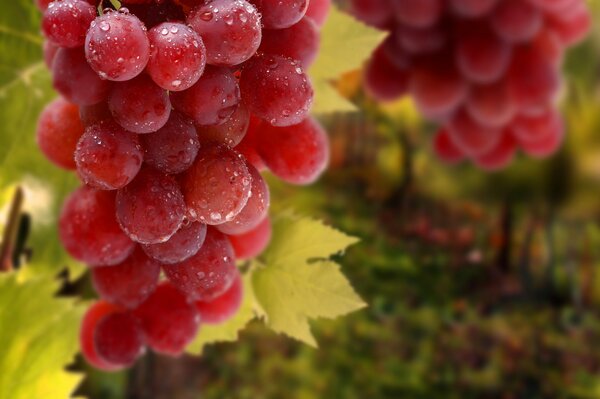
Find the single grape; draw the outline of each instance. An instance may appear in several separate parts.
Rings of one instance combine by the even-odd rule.
[[[470,18],[477,18],[486,16],[491,14],[493,10],[496,6],[499,0],[448,0],[449,7],[452,12],[461,17]]]
[[[225,123],[219,125],[201,126],[197,126],[197,134],[202,142],[214,142],[224,144],[231,147],[237,146],[245,136],[250,123],[250,113],[247,106],[241,102],[237,109]]]
[[[430,27],[437,23],[443,14],[443,8],[444,6],[442,0],[396,0],[391,2],[395,12],[396,19],[401,23],[405,25],[417,28],[425,28]]]
[[[144,75],[141,75],[131,80],[114,84],[108,99],[109,108],[115,120],[125,129],[132,132],[142,134],[155,132],[164,126],[168,120],[171,110],[171,105],[169,97],[166,91],[155,84],[151,79]]]
[[[65,169],[72,170],[76,168],[74,157],[75,150],[78,142],[84,131],[83,125],[79,117],[79,110],[77,106],[59,97],[46,106],[39,117],[37,131],[37,143],[44,155],[52,162],[56,165]]]
[[[251,230],[257,226],[267,215],[270,204],[270,192],[267,184],[257,169],[250,164],[246,164],[252,177],[251,195],[247,203],[240,213],[231,221],[217,226],[218,230],[226,234],[242,234]]]
[[[315,23],[318,27],[322,27],[327,19],[331,8],[331,0],[310,0],[305,16],[311,18]]]
[[[171,92],[171,100],[174,108],[189,117],[193,119],[196,124],[201,125],[217,125],[225,123],[236,110],[240,102],[240,90],[236,78],[229,68],[207,67],[204,73],[197,83],[187,90],[179,92]]]
[[[306,13],[308,6],[309,0],[252,0],[251,2],[256,5],[262,17],[262,22],[265,29],[281,29],[289,27],[298,22]]]
[[[169,283],[162,283],[148,299],[135,310],[135,315],[139,321],[148,345],[156,352],[173,356],[180,356],[187,346],[195,338],[200,326],[200,317],[194,306],[190,305],[181,293]]]
[[[241,211],[248,201],[252,184],[252,177],[243,159],[238,153],[226,146],[210,144],[200,149],[194,163],[182,177],[182,189],[191,219],[211,225],[218,225],[234,219]]]
[[[246,134],[240,143],[235,148],[236,151],[240,153],[243,157],[259,171],[265,170],[266,166],[257,151],[258,139],[258,134],[264,122],[260,119],[251,115],[248,128]]]
[[[517,148],[516,142],[512,135],[508,133],[503,133],[501,139],[493,149],[482,155],[474,158],[474,163],[485,171],[497,171],[505,168],[513,161]]]
[[[115,371],[120,370],[121,366],[113,364],[100,357],[96,349],[94,338],[94,334],[96,330],[97,324],[107,316],[122,311],[119,307],[105,301],[100,300],[91,305],[85,314],[82,320],[79,338],[81,352],[87,363],[94,367],[103,371]]]
[[[367,24],[384,30],[392,24],[393,17],[393,13],[390,12],[389,5],[389,0],[350,0],[349,12],[357,18]]]
[[[491,26],[501,39],[511,43],[521,43],[529,41],[537,34],[542,27],[544,22],[542,12],[528,1],[518,0],[503,0],[498,5],[491,16]]]
[[[172,112],[169,120],[164,127],[154,133],[140,136],[141,143],[144,150],[144,160],[147,164],[164,173],[169,174],[177,174],[185,171],[191,166],[196,157],[200,147],[200,142],[192,121],[188,118],[179,113],[174,111]]]
[[[261,17],[255,7],[245,0],[214,0],[202,3],[188,14],[187,22],[202,38],[206,47],[207,61],[210,65],[225,66],[232,66],[240,64],[251,58],[256,52],[261,42],[262,33],[261,28]]]
[[[498,143],[502,136],[502,130],[500,129],[482,126],[473,120],[465,110],[459,110],[449,121],[447,127],[449,136],[456,147],[467,156],[474,157],[482,156],[492,150]]]
[[[117,265],[111,266],[95,267],[92,271],[92,281],[95,289],[102,299],[126,308],[133,309],[143,302],[155,289],[158,283],[160,271],[160,264],[156,261],[150,258],[138,247],[134,251],[126,260]]]
[[[45,36],[55,44],[60,47],[73,48],[83,46],[85,42],[86,33],[90,25],[96,17],[96,9],[84,0],[61,0],[50,3],[43,16],[42,21],[42,30]]]
[[[82,123],[87,127],[91,125],[105,121],[110,121],[113,119],[107,102],[104,101],[93,105],[85,106],[79,106],[79,112]]]
[[[44,61],[48,69],[52,70],[53,65],[56,54],[58,51],[60,47],[48,40],[45,40],[43,46],[43,55]]]
[[[155,244],[165,242],[175,234],[182,225],[186,210],[184,199],[179,186],[174,178],[149,168],[141,169],[137,177],[127,186],[118,191],[116,199],[116,213],[120,226],[133,241],[143,244]]]
[[[199,301],[195,302],[195,306],[199,313],[203,323],[210,324],[221,324],[230,319],[237,313],[241,306],[243,299],[243,283],[239,272],[230,288],[223,294],[211,301]]]
[[[123,232],[120,228],[115,217],[115,193],[95,190],[88,187],[81,187],[69,196],[63,206],[59,221],[59,233],[61,241],[69,254],[74,258],[91,266],[113,265],[123,262],[132,252],[135,245]]]
[[[84,106],[96,104],[106,99],[110,88],[110,83],[100,78],[90,67],[81,48],[70,49],[62,48],[57,51],[52,66],[54,88],[67,99],[75,104]]]
[[[558,111],[549,107],[538,115],[534,116],[519,115],[511,125],[511,131],[520,144],[545,142],[550,136],[556,136],[555,132],[564,130],[564,124],[563,119]],[[557,136],[562,136],[562,133]]]
[[[150,44],[150,57],[147,67],[147,71],[156,84],[166,90],[175,91],[185,90],[194,85],[203,74],[206,63],[206,49],[202,38],[191,28],[181,23],[165,22],[151,29],[148,33]]]
[[[290,58],[299,61],[304,68],[308,68],[314,61],[318,53],[320,41],[320,35],[316,23],[308,17],[305,17],[297,23],[285,29],[265,29],[263,32],[263,37],[259,50],[265,53],[278,55]]]
[[[379,101],[385,102],[392,101],[402,97],[407,94],[408,90],[409,75],[407,70],[399,68],[390,60],[383,46],[379,46],[369,61],[365,70],[364,85],[366,92],[371,96]]]
[[[176,4],[176,2],[171,0],[164,0],[158,3],[154,2],[150,2],[150,4],[127,4],[127,7],[132,14],[139,18],[148,29],[150,29],[164,22],[177,22],[185,20],[185,14],[180,5]]]
[[[173,264],[181,262],[188,259],[198,253],[204,242],[207,230],[207,225],[197,222],[189,222],[185,225],[167,241],[163,243],[141,246],[147,255],[164,264]]]
[[[433,148],[434,152],[444,163],[452,165],[459,163],[465,159],[463,152],[454,144],[449,135],[447,129],[440,129],[435,135],[433,142]]]
[[[260,133],[258,144],[258,151],[270,171],[281,179],[289,183],[302,185],[312,183],[318,179],[325,169],[329,161],[329,142],[326,133],[316,120],[309,118],[297,125],[281,128],[265,125]]]
[[[240,88],[244,102],[248,105],[252,113],[275,126],[290,126],[301,122],[307,116],[313,101],[314,93],[310,81],[298,62],[281,56],[264,54],[254,57],[243,69],[240,80]]]
[[[106,190],[115,190],[123,187],[130,183],[140,170],[143,160],[143,151],[137,135],[127,131],[112,121],[103,121],[87,127],[77,146],[75,157],[78,173],[85,183],[96,188]]]
[[[490,85],[476,86],[472,87],[466,102],[466,109],[469,114],[475,121],[483,126],[497,127],[503,127],[509,124],[514,117],[517,111],[517,105],[511,96],[505,81],[500,81]]]
[[[465,79],[471,82],[482,84],[489,84],[495,82],[505,74],[511,61],[512,47],[504,41],[500,39],[486,27],[478,26],[465,28],[458,37],[456,47],[456,64]]]
[[[545,117],[541,115],[540,120],[533,120],[525,123],[521,121],[525,126],[519,126],[517,131],[513,134],[518,140],[522,150],[529,156],[540,159],[548,157],[552,155],[558,151],[564,139],[565,131],[564,123],[560,115],[558,118],[552,117],[548,120],[544,121]]]
[[[532,44],[536,49],[536,51],[558,68],[562,63],[565,50],[565,47],[561,40],[559,35],[554,31],[550,29],[542,29],[534,39]]]
[[[100,358],[109,363],[124,367],[130,366],[144,353],[144,339],[142,331],[136,320],[131,313],[124,312],[110,313],[97,322],[95,331],[93,335],[97,354]]]
[[[592,15],[584,2],[579,2],[568,12],[558,14],[549,19],[549,24],[552,30],[557,33],[563,45],[568,46],[575,45],[584,39],[588,34],[593,24]]]
[[[150,46],[145,27],[139,19],[132,14],[110,11],[94,19],[87,33],[85,44],[85,54],[90,65],[102,78],[114,81],[124,81],[132,79],[143,71],[149,61]]]
[[[426,28],[414,28],[403,26],[398,26],[394,31],[392,37],[398,45],[400,52],[406,52],[412,54],[424,54],[436,52],[444,47],[448,41],[448,35],[441,27],[437,26]],[[388,58],[393,59],[398,56],[394,56],[388,52]]]
[[[232,285],[238,273],[235,263],[234,251],[227,237],[213,228],[209,228],[204,244],[198,253],[185,261],[171,265],[163,265],[163,269],[169,281],[191,300],[197,300],[210,301],[225,293]]]
[[[254,258],[261,254],[267,247],[270,241],[272,233],[272,226],[269,218],[267,217],[255,228],[249,232],[241,235],[237,235],[227,236],[234,250],[236,258],[241,260]]]

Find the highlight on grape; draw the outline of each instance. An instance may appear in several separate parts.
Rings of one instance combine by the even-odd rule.
[[[130,367],[147,349],[178,357],[201,330],[201,325],[223,323],[234,315],[242,303],[244,288],[236,260],[257,257],[270,242],[269,187],[260,172],[267,169],[286,182],[303,185],[316,181],[330,160],[328,137],[317,121],[309,116],[314,94],[306,71],[318,53],[321,27],[331,6],[329,0],[199,0],[129,0],[98,4],[93,0],[37,0],[43,14],[42,29],[45,36],[44,57],[60,96],[46,107],[39,119],[37,137],[40,149],[56,166],[75,172],[83,184],[66,199],[59,220],[60,239],[72,258],[89,265],[94,288],[101,298],[89,308],[81,327],[81,346],[84,357],[94,367],[108,371]]]

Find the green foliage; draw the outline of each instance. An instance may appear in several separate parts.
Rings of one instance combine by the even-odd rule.
[[[78,349],[77,331],[83,308],[72,299],[58,298],[54,296],[59,286],[58,282],[48,277],[37,277],[26,278],[23,273],[13,273],[0,274],[0,371],[0,399],[30,399],[34,398],[55,399],[64,399],[71,395],[81,380],[81,375],[65,371],[65,365],[72,362]]]

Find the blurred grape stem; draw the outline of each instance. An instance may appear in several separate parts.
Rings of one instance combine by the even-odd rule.
[[[13,255],[17,233],[19,226],[20,218],[24,200],[24,195],[21,187],[17,187],[14,194],[10,207],[6,225],[2,237],[0,248],[0,272],[7,272],[12,270],[14,266],[13,263]]]

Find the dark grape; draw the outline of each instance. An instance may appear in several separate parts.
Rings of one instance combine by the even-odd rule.
[[[231,147],[237,146],[244,139],[250,123],[250,113],[246,105],[241,102],[237,109],[225,123],[219,125],[199,126],[197,128],[197,132],[199,137],[202,142],[214,142],[224,144]]]
[[[85,106],[79,106],[79,112],[82,123],[87,127],[93,124],[99,123],[103,121],[108,121],[112,120],[112,115],[108,106],[107,102],[104,101],[93,105]]]
[[[464,160],[465,157],[463,153],[454,143],[450,137],[446,129],[440,129],[435,135],[433,142],[433,149],[438,158],[444,162],[448,164],[455,164],[459,163]]]
[[[107,316],[121,311],[122,309],[117,306],[101,300],[91,305],[85,314],[82,320],[79,339],[80,343],[81,352],[86,361],[92,366],[103,371],[117,371],[123,367],[119,365],[113,364],[100,357],[96,349],[94,338],[97,324]]]
[[[98,322],[93,336],[97,353],[99,357],[108,363],[123,367],[131,366],[143,353],[144,349],[144,338],[141,329],[136,320],[130,313],[122,312],[108,314]]]
[[[469,18],[473,18],[485,16],[490,14],[499,1],[500,0],[449,0],[448,3],[451,10],[459,16]]]
[[[258,142],[258,134],[264,122],[260,119],[251,115],[248,128],[246,134],[240,143],[235,148],[243,157],[259,171],[266,169],[266,166],[263,161],[257,150]]]
[[[370,60],[365,70],[364,83],[366,92],[377,100],[386,102],[395,100],[403,96],[408,93],[409,75],[407,70],[399,68],[391,61],[383,47],[379,47]]]

